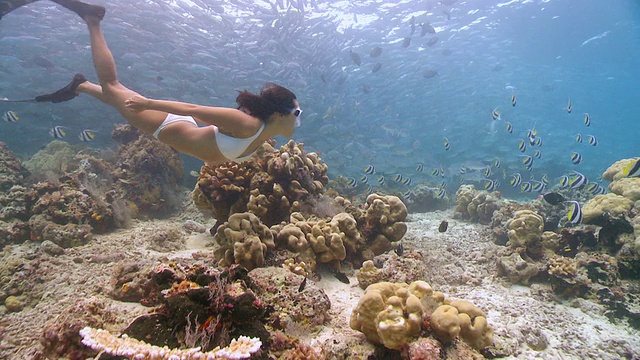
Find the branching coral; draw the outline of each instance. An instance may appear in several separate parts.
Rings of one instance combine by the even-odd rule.
[[[578,271],[577,262],[573,259],[561,256],[556,255],[548,260],[548,274],[556,276],[566,278],[572,277],[576,275]]]
[[[201,352],[199,347],[187,349],[170,349],[166,347],[155,346],[127,336],[117,337],[105,330],[86,327],[79,332],[83,339],[82,343],[92,349],[116,356],[125,356],[135,360],[155,359],[246,359],[259,351],[262,344],[258,338],[251,338],[243,336],[233,340],[228,347],[222,348],[218,347],[208,352]]]

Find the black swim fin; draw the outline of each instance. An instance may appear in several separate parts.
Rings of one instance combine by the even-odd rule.
[[[71,82],[63,88],[53,93],[37,96],[34,100],[37,102],[47,102],[58,103],[68,101],[74,98],[78,95],[76,92],[77,87],[83,82],[87,81],[83,74],[77,73]]]
[[[14,10],[20,7],[36,1],[39,1],[37,0],[0,0],[0,19],[5,15]]]
[[[74,12],[84,19],[85,16],[93,16],[97,17],[102,20],[106,12],[105,7],[100,5],[88,3],[77,0],[51,0],[54,2]]]

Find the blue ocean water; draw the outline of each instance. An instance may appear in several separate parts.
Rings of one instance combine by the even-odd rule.
[[[635,0],[603,1],[598,0],[428,1],[154,1],[117,1],[99,1],[108,8],[102,28],[116,60],[121,82],[148,97],[232,107],[238,90],[258,91],[264,82],[275,82],[294,90],[304,111],[301,125],[292,138],[303,143],[308,151],[318,151],[329,166],[331,177],[341,175],[359,180],[369,164],[377,170],[366,181],[378,188],[377,177],[385,175],[387,184],[397,175],[434,186],[446,180],[449,192],[454,192],[460,182],[487,183],[480,171],[491,165],[490,179],[501,182],[498,189],[513,196],[521,196],[520,189],[508,186],[511,175],[521,173],[524,181],[549,177],[552,186],[560,176],[577,170],[594,182],[613,161],[638,155],[640,96],[638,61],[640,54],[640,4]],[[81,19],[50,1],[42,0],[15,10],[0,19],[0,98],[30,98],[62,87],[79,71],[95,82],[87,31]],[[48,130],[57,125],[68,127],[68,142],[80,142],[76,135],[83,129],[95,129],[97,136],[88,146],[104,148],[115,145],[109,136],[115,123],[124,123],[116,111],[85,95],[61,104],[0,103],[0,112],[13,111],[21,118],[17,123],[0,122],[0,138],[17,154],[26,158],[52,140]],[[523,155],[533,156],[535,150],[541,151],[530,171],[523,168]],[[529,146],[526,132],[535,129],[543,145]],[[578,152],[584,160],[576,165],[570,160],[571,152]],[[186,158],[188,169],[198,169],[200,162]],[[518,152],[518,140],[527,141],[527,151]],[[597,137],[598,146],[587,144],[588,134]],[[431,176],[433,169],[444,169],[444,176]],[[501,114],[499,120],[491,120],[494,108]],[[513,134],[506,131],[506,121],[513,125]],[[589,113],[590,127],[584,124],[585,113]],[[574,140],[578,133],[585,139],[580,144]],[[383,50],[378,57],[372,51],[375,47]],[[424,32],[430,25],[436,33]],[[500,168],[491,166],[498,158]],[[566,109],[570,99],[573,111]]]

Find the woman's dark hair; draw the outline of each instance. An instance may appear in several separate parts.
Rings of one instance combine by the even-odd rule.
[[[290,111],[295,108],[293,101],[297,99],[294,93],[286,88],[273,83],[266,83],[263,87],[259,95],[253,94],[246,90],[240,91],[236,99],[238,105],[238,109],[247,109],[251,115],[259,118],[264,121],[275,112],[286,114]]]

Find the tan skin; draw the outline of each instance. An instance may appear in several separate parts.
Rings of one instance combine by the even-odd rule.
[[[100,84],[95,84],[88,81],[79,85],[76,91],[90,95],[115,108],[130,124],[146,134],[152,134],[161,124],[169,113],[193,117],[198,123],[217,126],[220,132],[236,138],[249,138],[260,129],[263,121],[243,111],[231,108],[204,106],[181,102],[149,99],[127,88],[118,81],[115,62],[102,33],[99,18],[87,16],[84,18],[90,32],[91,46],[93,60]],[[228,161],[219,151],[212,126],[197,127],[190,123],[181,121],[170,124],[159,133],[159,140],[177,150],[213,165]],[[266,140],[277,135],[292,137],[296,118],[293,114],[273,113],[265,122],[265,129],[251,144],[242,156],[250,154]],[[298,101],[294,101],[295,107],[299,107]]]

